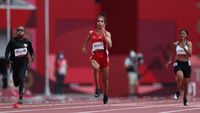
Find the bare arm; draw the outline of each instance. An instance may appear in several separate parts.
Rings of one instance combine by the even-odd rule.
[[[187,55],[190,57],[192,56],[192,42],[188,41],[188,50],[186,50],[185,46],[182,46]]]
[[[86,46],[90,40],[91,38],[92,31],[90,31],[88,36],[86,38],[83,44],[82,50],[82,54],[86,54],[87,53]]]
[[[106,43],[110,49],[112,46],[111,34],[107,31],[105,29],[103,32],[104,38],[105,36]]]
[[[177,43],[176,41],[175,44],[174,42],[172,46],[171,46],[169,58],[168,62],[166,64],[166,68],[168,68],[170,66],[168,65],[172,63],[172,59],[175,54],[175,50]]]

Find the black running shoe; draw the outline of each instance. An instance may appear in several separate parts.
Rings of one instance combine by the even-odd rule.
[[[94,95],[95,97],[99,97],[101,92],[100,89],[96,89]]]
[[[184,106],[188,106],[188,102],[186,98],[184,98],[183,101]]]
[[[103,99],[103,103],[106,104],[108,103],[108,96],[104,95]]]
[[[179,99],[180,91],[177,91],[174,96],[174,99],[177,100]]]

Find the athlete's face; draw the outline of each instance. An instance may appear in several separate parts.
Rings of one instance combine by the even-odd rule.
[[[181,32],[180,30],[180,35],[181,39],[186,39],[187,35],[186,31],[182,30]]]
[[[100,29],[105,28],[105,22],[103,17],[99,17],[97,20],[97,27]]]
[[[21,37],[24,35],[24,27],[21,26],[17,28],[17,34],[20,38]]]

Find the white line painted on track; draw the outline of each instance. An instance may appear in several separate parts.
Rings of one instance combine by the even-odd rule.
[[[41,111],[45,111],[58,110],[71,109],[83,108],[94,107],[101,107],[106,105],[92,105],[90,106],[77,106],[65,107],[51,108],[36,109],[27,110],[23,110],[9,111],[4,111],[0,112],[1,113],[11,113],[24,112],[32,112]]]
[[[178,104],[168,104],[166,105],[161,105],[147,106],[134,107],[122,108],[112,109],[100,110],[90,111],[76,112],[77,113],[92,113],[105,112],[119,111],[129,110],[138,109],[144,109],[158,107],[170,107],[168,106],[172,107]]]
[[[85,105],[89,104],[87,105],[92,104],[92,105],[96,104],[99,104],[103,102],[97,101],[90,101],[88,102],[74,102],[58,103],[44,103],[34,104],[36,105],[32,104],[24,104],[21,106],[19,106],[23,108],[26,107],[40,107],[51,106],[55,106],[70,105],[81,105],[81,104]],[[170,100],[158,101],[152,101],[136,102],[131,102],[130,100],[126,101],[128,100],[119,100],[115,101],[111,101],[113,102],[109,105],[115,106],[130,105],[128,106],[133,105],[138,104],[136,105],[143,104],[147,104],[156,103],[167,102]],[[0,109],[12,108],[12,105],[15,103],[9,103],[11,104],[6,104],[6,106],[0,106]],[[119,103],[121,104],[118,104]]]
[[[91,113],[104,112],[121,111],[129,110],[134,109],[143,109],[148,108],[165,107],[181,107],[180,104],[180,103],[173,104],[167,103],[165,103],[165,105],[162,105],[163,103],[160,102],[173,102],[168,100],[164,101],[150,101],[136,102],[122,103],[124,102],[123,100],[118,102],[121,104],[112,102],[112,103],[105,105],[99,103],[101,103],[100,101],[90,102],[80,102],[72,103],[74,102],[66,103],[62,103],[56,104],[58,103],[52,104],[45,104],[45,103],[37,105],[33,105],[29,104],[20,106],[19,107],[27,108],[34,107],[41,107],[46,106],[46,107],[50,106],[52,108],[45,108],[33,109],[23,110],[15,109],[15,111],[4,111],[0,112],[1,113],[9,113],[26,112],[30,112],[45,111],[47,112],[53,110],[58,110],[73,109],[88,108],[103,107],[105,108],[110,106],[114,107],[119,106],[118,108],[99,110],[94,111],[90,111],[76,112],[79,113]],[[80,106],[75,106],[61,107],[62,105],[78,105]],[[194,103],[190,106],[194,107],[195,106],[197,102],[193,102]],[[120,106],[125,106],[128,108],[121,108],[120,110]],[[151,105],[153,104],[160,104],[158,105]],[[171,112],[165,112],[168,113],[173,113]],[[94,105],[96,104],[101,104],[99,105]],[[144,104],[149,104],[147,105],[142,105]],[[128,101],[124,101],[126,102],[128,102]],[[11,106],[8,107],[11,108]],[[136,105],[138,106],[133,106]],[[59,106],[60,104],[61,106]],[[200,109],[199,107],[198,109]],[[164,111],[163,113],[165,113]],[[81,105],[82,104],[84,105]]]
[[[64,107],[50,108],[36,109],[22,110],[8,111],[4,111],[0,112],[1,113],[10,113],[25,112],[35,112],[40,111],[44,111],[48,112],[46,111],[59,110],[70,109],[85,108],[89,108],[100,107],[104,107],[108,105],[91,105],[89,106],[78,106]],[[159,105],[151,106],[135,107],[131,107],[118,109],[114,109],[102,110],[91,111],[77,112],[78,113],[91,113],[104,112],[119,111],[127,110],[136,109],[152,108],[157,107],[165,107],[174,106],[178,104],[169,104],[167,105]]]
[[[31,107],[43,107],[54,106],[58,106],[71,105],[78,105],[85,104],[83,105],[88,104],[93,104],[91,105],[95,104],[99,104],[101,102],[96,102],[98,101],[94,102],[89,102],[85,103],[83,102],[69,103],[57,103],[53,104],[52,102],[52,104],[48,104],[44,103],[38,104],[32,105],[34,104],[27,104],[19,105],[20,108]],[[1,107],[0,108],[0,109],[11,108],[12,108],[12,104],[9,105]]]
[[[187,109],[179,110],[170,111],[158,112],[161,113],[169,113],[182,112],[195,110],[199,110],[200,108],[189,108],[191,109]]]

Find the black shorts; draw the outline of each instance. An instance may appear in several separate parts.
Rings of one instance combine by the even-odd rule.
[[[184,78],[190,78],[191,74],[191,62],[189,61],[180,61],[176,60],[176,61],[173,66],[174,66],[174,72],[176,75],[177,71],[182,71],[183,73]]]

